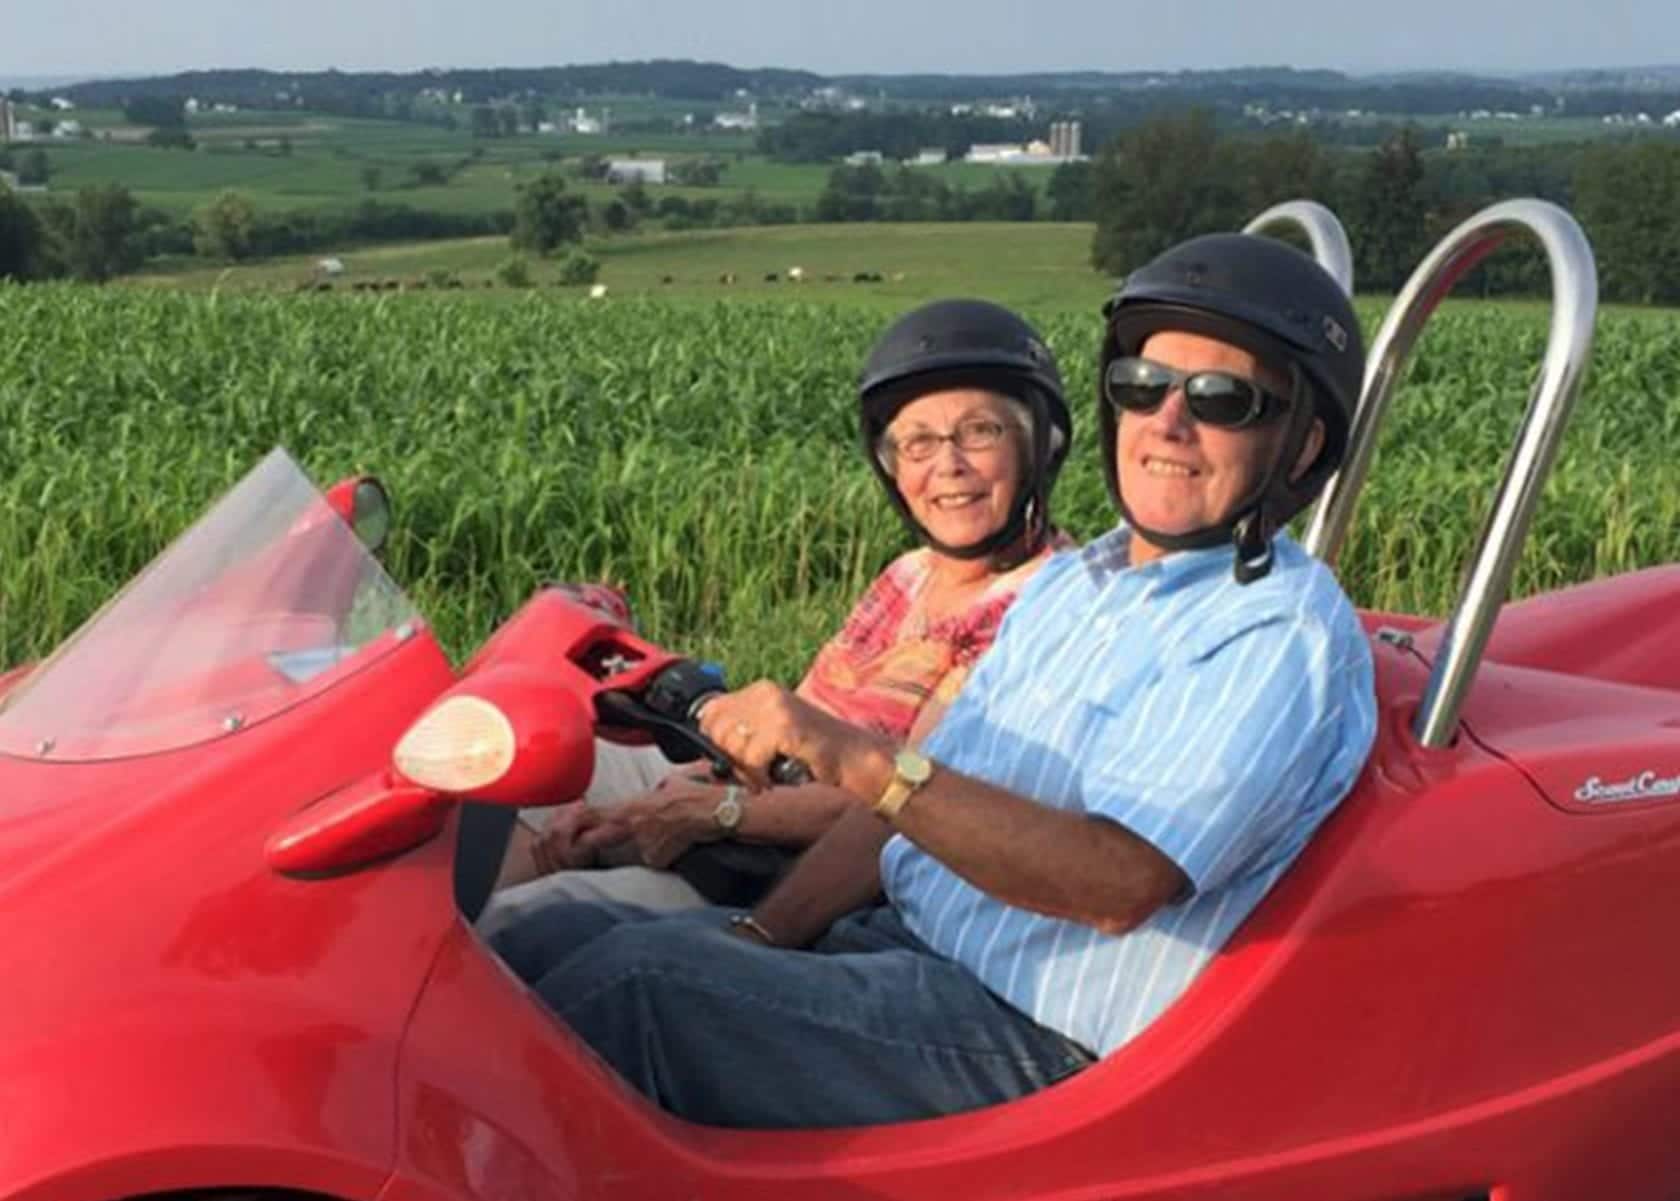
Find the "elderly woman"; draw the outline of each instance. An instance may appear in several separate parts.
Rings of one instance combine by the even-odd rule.
[[[1050,521],[1048,498],[1071,439],[1071,421],[1054,358],[1029,325],[1007,309],[974,300],[946,300],[917,309],[896,321],[875,344],[862,373],[859,397],[865,454],[920,546],[892,562],[865,593],[836,636],[820,649],[797,693],[833,716],[892,738],[914,742],[934,725],[995,633],[1017,591],[1062,541]],[[703,846],[725,840],[794,850],[810,845],[836,821],[848,803],[839,790],[820,784],[780,787],[752,796],[686,768],[675,771],[656,754],[602,745],[596,780],[584,804],[562,807],[540,834],[520,832],[504,870],[504,882],[537,876],[500,891],[481,921],[484,929],[496,930],[537,903],[556,898],[623,901],[654,909],[680,909],[715,902],[749,905],[757,896],[720,892],[718,857]]]

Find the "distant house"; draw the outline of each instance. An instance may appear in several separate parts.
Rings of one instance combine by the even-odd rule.
[[[608,124],[608,113],[604,108],[599,117],[590,116],[584,108],[579,107],[567,122],[572,133],[592,136],[606,134]]]
[[[1680,109],[1670,113],[1664,117],[1662,122],[1665,127],[1676,128],[1680,128]]]
[[[939,165],[948,161],[948,152],[943,148],[923,148],[913,159],[909,160],[909,165],[916,166],[924,166]]]
[[[748,131],[757,129],[759,122],[756,101],[749,104],[747,112],[726,112],[716,114],[713,118],[713,123],[716,128]]]
[[[850,166],[874,165],[878,166],[883,164],[884,160],[883,152],[872,150],[854,152],[845,156],[843,161]]]
[[[972,145],[966,157],[966,161],[981,163],[1000,163],[1018,159],[1025,155],[1025,147],[1018,143],[1000,144],[977,144]]]
[[[661,159],[643,159],[615,160],[608,161],[605,177],[609,184],[628,184],[633,182],[661,185],[665,184],[667,179],[666,162]]]

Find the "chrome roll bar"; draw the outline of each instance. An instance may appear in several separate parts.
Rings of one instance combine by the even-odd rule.
[[[1538,239],[1547,257],[1552,283],[1552,310],[1547,348],[1502,481],[1484,525],[1455,607],[1446,625],[1413,729],[1423,746],[1439,748],[1451,743],[1463,701],[1508,590],[1539,495],[1584,378],[1592,345],[1598,290],[1596,268],[1590,245],[1574,219],[1560,207],[1538,199],[1516,199],[1489,206],[1451,231],[1418,266],[1390,308],[1369,353],[1363,390],[1344,461],[1313,514],[1305,541],[1306,549],[1333,565],[1347,535],[1358,494],[1368,472],[1376,435],[1413,346],[1424,324],[1458,280],[1514,232],[1526,231]]]
[[[1241,232],[1248,234],[1262,234],[1283,228],[1296,229],[1307,237],[1314,257],[1350,297],[1353,293],[1354,268],[1351,247],[1343,225],[1329,209],[1313,200],[1297,199],[1272,206],[1251,220]]]

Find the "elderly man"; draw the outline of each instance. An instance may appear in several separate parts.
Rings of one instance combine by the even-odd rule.
[[[1124,523],[1082,550],[1056,555],[1025,590],[946,718],[917,750],[845,725],[765,682],[708,704],[701,725],[757,784],[776,755],[798,757],[856,806],[751,915],[707,910],[667,919],[623,908],[573,905],[540,912],[495,940],[510,965],[602,1056],[644,1093],[691,1120],[734,1126],[834,1126],[930,1117],[1008,1100],[1049,1084],[1123,1045],[1176,999],[1282,873],[1355,780],[1375,736],[1371,657],[1354,611],[1331,574],[1281,532],[1341,462],[1364,359],[1353,311],[1335,284],[1308,256],[1262,238],[1221,234],[1181,244],[1132,276],[1110,307],[1101,378],[1104,465]]]

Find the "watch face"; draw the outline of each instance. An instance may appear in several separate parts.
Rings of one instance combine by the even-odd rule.
[[[739,825],[743,812],[743,805],[735,795],[729,795],[720,801],[713,814],[715,822],[724,830],[732,831]]]
[[[904,780],[913,785],[924,784],[931,776],[934,766],[928,758],[914,751],[906,749],[899,751],[895,757],[895,766],[897,774]]]

